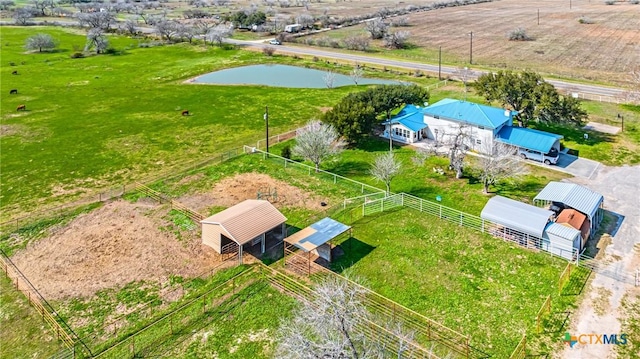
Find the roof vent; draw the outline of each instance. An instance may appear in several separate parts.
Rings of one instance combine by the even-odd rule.
[[[512,112],[508,109],[505,109],[504,114],[505,117],[509,117],[511,113]]]

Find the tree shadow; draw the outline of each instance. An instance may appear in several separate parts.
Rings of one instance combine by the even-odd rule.
[[[332,257],[334,258],[330,268],[338,273],[341,273],[352,266],[373,251],[376,247],[373,246],[361,241],[354,237],[349,237],[333,249]]]
[[[361,175],[367,173],[371,167],[371,164],[365,161],[351,160],[342,161],[333,165],[332,167],[326,169],[327,171],[343,176],[347,177],[351,175]]]

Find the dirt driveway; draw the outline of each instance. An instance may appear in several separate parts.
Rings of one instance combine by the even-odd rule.
[[[640,187],[637,183],[640,179],[640,166],[604,167],[591,179],[574,177],[570,181],[584,185],[604,195],[604,207],[608,210],[624,216],[621,224],[610,245],[606,248],[603,262],[609,263],[605,269],[611,272],[631,274],[640,266],[640,209],[637,202],[640,197]],[[638,315],[622,309],[621,303],[625,295],[637,294],[640,289],[629,283],[623,283],[608,276],[594,273],[594,278],[580,307],[573,315],[572,322],[568,330],[572,335],[589,334],[612,334],[621,333],[621,320],[631,315]],[[589,344],[577,344],[573,348],[565,347],[563,351],[557,354],[555,358],[596,359],[616,358],[615,345]]]

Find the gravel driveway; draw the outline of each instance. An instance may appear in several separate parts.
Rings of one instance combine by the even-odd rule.
[[[638,204],[640,197],[640,166],[610,167],[603,166],[591,179],[575,177],[569,181],[580,184],[600,193],[604,196],[604,207],[608,210],[624,216],[621,224],[610,245],[606,246],[605,255],[603,261],[609,263],[606,269],[617,273],[633,274],[640,265],[640,254],[636,246],[640,241],[640,208]],[[640,289],[628,283],[623,283],[608,276],[594,273],[592,281],[584,299],[577,311],[572,316],[572,322],[568,331],[573,335],[593,333],[598,334],[614,334],[622,332],[620,319],[630,314],[621,309],[621,301],[625,294],[640,291]],[[572,348],[566,347],[555,357],[574,359],[597,359],[616,358],[616,354],[613,349],[615,345],[603,345],[599,344],[583,345],[578,343]]]

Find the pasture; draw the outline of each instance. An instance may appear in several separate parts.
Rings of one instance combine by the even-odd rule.
[[[148,40],[113,36],[109,38],[117,54],[74,59],[70,57],[73,49],[84,46],[85,36],[54,28],[17,28],[3,27],[2,58],[0,69],[3,79],[0,89],[4,95],[17,88],[19,94],[1,97],[0,115],[2,119],[0,206],[3,210],[3,217],[75,198],[94,189],[155,176],[187,162],[203,158],[245,143],[253,143],[264,134],[263,107],[269,106],[271,132],[277,133],[285,132],[321,114],[321,108],[330,106],[352,89],[296,89],[236,86],[186,85],[183,81],[200,74],[222,68],[252,63],[291,62],[296,60],[284,57],[268,57],[250,52],[184,44],[146,48],[137,47]],[[60,42],[59,51],[51,53],[24,53],[24,40],[37,29],[51,34]],[[26,111],[14,111],[19,104],[26,104]],[[189,110],[190,116],[181,116],[183,110]],[[10,75],[16,68],[20,75]]]

